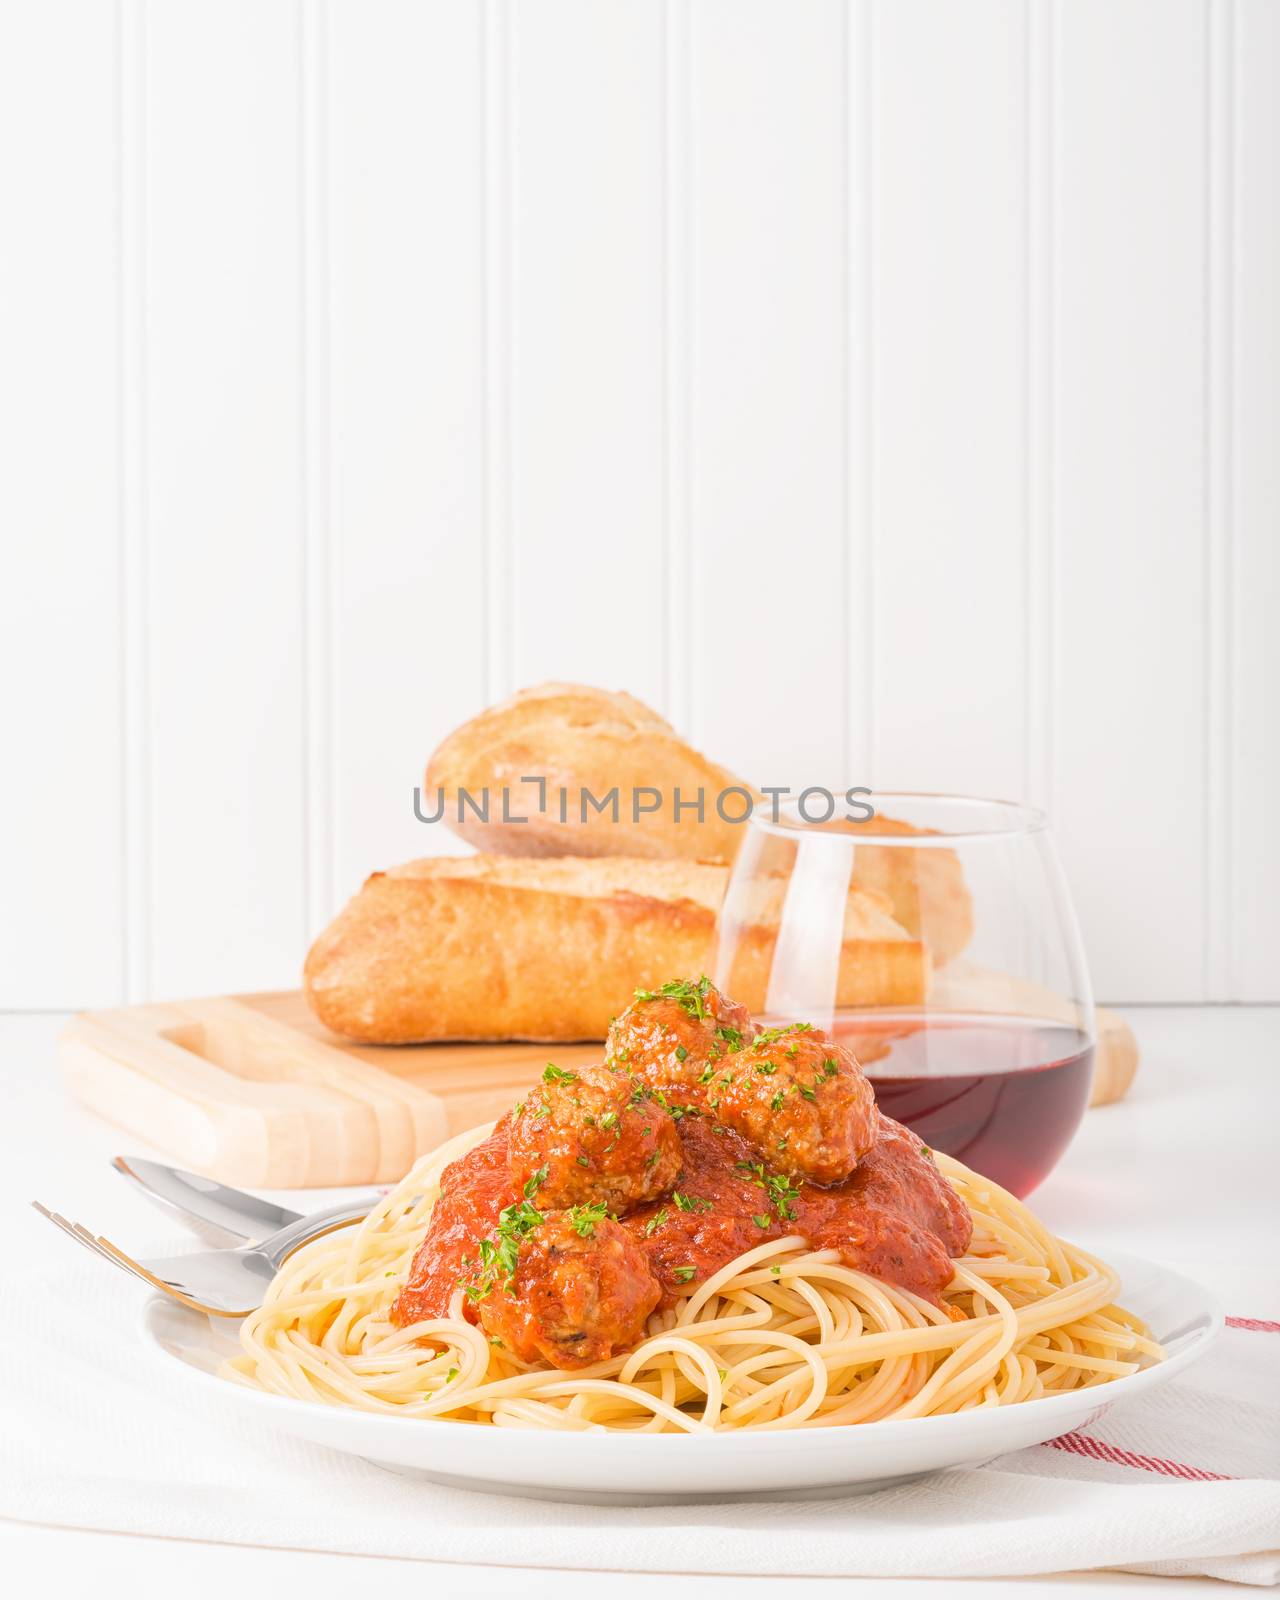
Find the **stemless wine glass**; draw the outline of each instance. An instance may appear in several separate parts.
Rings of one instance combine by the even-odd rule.
[[[805,1020],[827,1029],[852,1049],[873,1082],[881,1110],[912,1128],[929,1146],[945,1151],[1021,1197],[1030,1192],[1062,1157],[1088,1103],[1095,1036],[1091,987],[1071,899],[1042,813],[1014,803],[954,796],[876,792],[876,814],[869,820],[806,820],[800,801],[763,803],[752,812],[719,917],[714,982],[768,1024]]]

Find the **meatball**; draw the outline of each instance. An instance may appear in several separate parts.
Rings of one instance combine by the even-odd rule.
[[[682,1164],[682,1150],[672,1116],[623,1073],[592,1066],[573,1073],[548,1064],[540,1083],[518,1107],[510,1128],[510,1171],[514,1184],[540,1208],[555,1209],[601,1201],[610,1212],[621,1213],[652,1198],[671,1186]]]
[[[904,1215],[939,1238],[950,1256],[961,1256],[969,1247],[973,1229],[972,1216],[966,1204],[939,1171],[929,1151],[918,1136],[881,1112],[878,1117],[876,1141],[846,1187],[863,1204]]]
[[[636,1345],[643,1336],[647,1318],[659,1302],[661,1291],[639,1242],[621,1225],[607,1218],[597,1205],[549,1213],[519,1240],[513,1274],[505,1281],[500,1276],[478,1286],[474,1300],[483,1330],[527,1363],[543,1360],[560,1369],[583,1368]]]
[[[755,1029],[747,1009],[719,992],[705,976],[697,980],[672,981],[657,991],[637,990],[635,1002],[612,1023],[605,1047],[609,1064],[623,1067],[660,1094],[684,1105],[701,1103],[709,1066],[738,1050],[754,1036]]]
[[[825,1185],[844,1180],[875,1141],[877,1116],[873,1090],[851,1053],[823,1032],[803,1023],[764,1032],[716,1072],[706,1088],[706,1106],[721,1122],[747,1138],[775,1169]]]

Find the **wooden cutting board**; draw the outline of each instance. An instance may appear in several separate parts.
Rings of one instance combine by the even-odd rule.
[[[515,1043],[374,1046],[352,1043],[329,1032],[311,1014],[300,991],[196,999],[83,1014],[68,1025],[60,1039],[59,1060],[70,1091],[82,1103],[147,1143],[166,1151],[176,1163],[250,1189],[397,1182],[418,1155],[453,1134],[502,1114],[537,1077],[549,1057],[568,1067],[600,1058],[599,1044],[556,1045]],[[1137,1045],[1122,1018],[1098,1011],[1099,1043],[1091,1104],[1117,1099],[1126,1091],[1137,1062]]]

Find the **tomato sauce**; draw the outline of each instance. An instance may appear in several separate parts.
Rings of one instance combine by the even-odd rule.
[[[967,1248],[972,1225],[966,1208],[924,1153],[919,1140],[885,1117],[876,1140],[848,1180],[830,1187],[791,1182],[772,1173],[745,1139],[705,1118],[688,1118],[680,1126],[686,1162],[671,1198],[630,1214],[623,1223],[640,1234],[667,1304],[745,1251],[771,1239],[800,1234],[815,1248],[836,1248],[847,1265],[910,1290],[937,1303],[953,1274],[951,1257]]]
[[[443,1170],[440,1195],[434,1207],[426,1235],[415,1254],[408,1277],[392,1309],[391,1319],[398,1327],[445,1316],[467,1258],[475,1258],[479,1241],[495,1232],[501,1211],[518,1199],[509,1166],[509,1117],[502,1118],[487,1139]],[[476,1320],[467,1306],[468,1320]]]
[[[738,1255],[770,1239],[799,1234],[815,1248],[835,1248],[845,1264],[938,1303],[953,1274],[952,1258],[967,1249],[973,1225],[966,1207],[938,1171],[919,1139],[893,1120],[879,1115],[876,1138],[848,1179],[826,1188],[773,1173],[755,1147],[739,1134],[703,1115],[688,1115],[678,1123],[683,1160],[671,1192],[620,1219],[640,1245],[668,1306]],[[519,1199],[508,1166],[508,1119],[504,1118],[487,1140],[446,1169],[430,1225],[391,1316],[398,1326],[445,1314],[467,1257],[474,1259],[480,1239],[492,1234],[503,1208]]]

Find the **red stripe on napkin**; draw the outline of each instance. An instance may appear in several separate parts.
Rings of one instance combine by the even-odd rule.
[[[1137,1454],[1077,1432],[1073,1432],[1045,1442],[1052,1447],[1094,1459],[1191,1481],[1231,1481],[1229,1475],[1214,1473],[1179,1462]]]
[[[1138,1454],[1078,1432],[1072,1432],[1044,1442],[1053,1448],[1093,1459],[1190,1481],[1235,1481],[1228,1475],[1215,1473],[1180,1462]],[[1230,1328],[1249,1331],[1280,1333],[1280,1322],[1246,1317],[1225,1317],[1225,1325]]]

